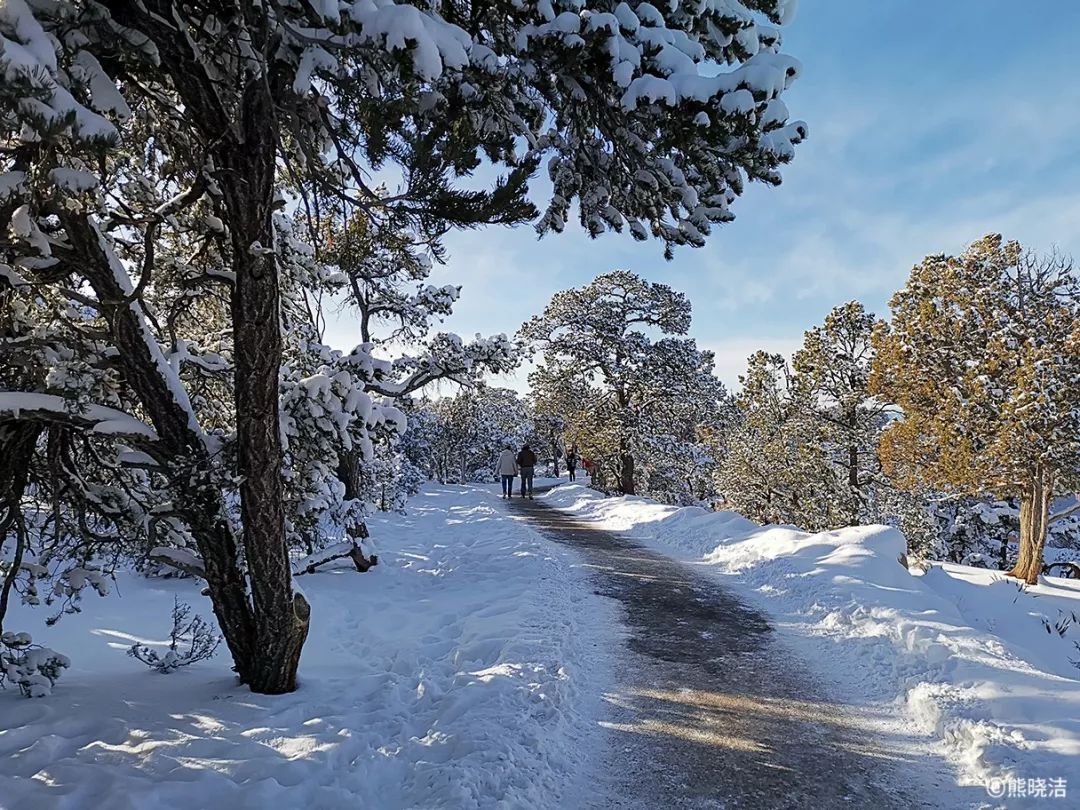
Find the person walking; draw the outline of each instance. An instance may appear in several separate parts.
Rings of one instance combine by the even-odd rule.
[[[513,482],[518,473],[518,465],[512,447],[508,444],[501,452],[498,459],[496,467],[496,474],[501,478],[502,498],[507,499],[512,497]]]
[[[578,452],[575,444],[565,452],[565,460],[568,471],[570,481],[576,481],[576,471],[578,460]]]
[[[521,497],[533,498],[533,482],[535,466],[537,461],[536,455],[526,442],[516,457],[516,463],[520,471],[521,481]]]

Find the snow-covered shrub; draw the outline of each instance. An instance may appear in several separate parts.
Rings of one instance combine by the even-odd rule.
[[[128,650],[128,654],[158,672],[164,674],[170,673],[180,668],[213,657],[223,638],[215,632],[212,626],[198,615],[191,616],[192,607],[174,597],[174,607],[172,613],[172,629],[170,633],[170,642],[168,650],[163,654],[147,645],[136,643]]]
[[[30,634],[23,632],[19,633],[5,632],[0,637],[0,687],[10,682],[17,686],[26,697],[42,697],[50,695],[53,687],[60,676],[63,669],[70,667],[70,659],[63,655],[49,648],[34,644]]]
[[[374,493],[374,507],[380,511],[403,513],[409,498],[416,494],[428,479],[427,473],[402,452],[398,443],[387,440],[376,443],[374,460],[367,467],[372,480],[371,489]]]
[[[714,476],[715,461],[705,446],[691,434],[682,437],[665,434],[648,438],[643,443],[641,471],[646,490],[652,497],[663,502],[682,506],[700,505],[715,495]]]
[[[910,493],[885,491],[882,498],[883,520],[897,526],[907,538],[909,553],[925,559],[945,560],[971,566],[1006,570],[1015,562],[1020,523],[1019,506],[1014,499],[1001,499],[951,496],[929,491]],[[1077,548],[1077,525],[1074,517],[1070,515],[1050,525],[1047,540],[1048,548]]]

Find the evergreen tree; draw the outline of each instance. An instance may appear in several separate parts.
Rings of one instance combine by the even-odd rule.
[[[428,338],[432,320],[450,315],[462,288],[451,285],[437,287],[424,283],[430,275],[433,262],[441,256],[441,246],[435,241],[419,242],[417,233],[389,227],[362,210],[354,210],[351,215],[341,214],[329,216],[322,222],[319,236],[320,260],[338,269],[346,284],[349,308],[357,317],[360,342],[374,344],[415,343]]]
[[[546,455],[550,458],[553,477],[558,478],[560,474],[560,461],[563,457],[564,451],[563,433],[566,427],[566,419],[557,411],[548,411],[534,396],[528,406],[529,420],[532,431],[528,441],[541,459]]]
[[[686,445],[696,443],[695,425],[684,425],[669,431],[671,413],[678,408],[685,414],[714,410],[726,392],[714,375],[712,354],[698,350],[693,339],[684,337],[690,325],[691,309],[688,298],[663,284],[651,283],[625,270],[600,275],[587,286],[556,293],[543,313],[524,324],[519,334],[528,345],[543,353],[543,363],[529,380],[539,400],[551,403],[548,407],[564,407],[570,438],[604,475],[610,474],[623,494],[636,494],[638,478],[645,474],[639,463],[652,447],[654,466],[671,466],[677,454],[689,452]],[[658,331],[664,336],[653,341],[649,331]]]
[[[881,478],[877,450],[878,439],[886,418],[886,405],[869,392],[869,378],[873,352],[871,341],[875,318],[856,300],[833,308],[822,324],[806,332],[802,346],[792,358],[796,386],[805,389],[807,404],[818,424],[818,439],[828,454],[832,464],[839,468],[842,486],[833,493],[834,508],[841,525],[853,525],[875,519],[877,512],[873,496]]]
[[[485,482],[494,480],[494,468],[499,453],[508,446],[519,448],[534,431],[525,403],[514,391],[481,384],[461,391],[452,397],[446,397],[425,405],[425,410],[433,415],[434,423],[429,446],[440,481],[464,483],[476,481]]]
[[[914,268],[906,286],[891,299],[892,321],[877,330],[870,390],[899,405],[903,417],[889,426],[883,435],[881,453],[885,469],[903,488],[924,485],[960,494],[1018,497],[1020,504],[1020,552],[1011,574],[1032,584],[1039,578],[1048,525],[1071,510],[1051,515],[1053,495],[1075,487],[1080,469],[1080,309],[1080,284],[1070,262],[1058,256],[1039,257],[1023,251],[1019,245],[992,234],[972,244],[961,256],[930,255]]]
[[[798,384],[788,364],[781,355],[758,351],[749,358],[747,372],[740,376],[741,389],[735,397],[736,421],[726,435],[726,455],[718,471],[719,487],[729,507],[759,522],[793,524],[808,530],[818,530],[842,525],[834,498],[839,486],[836,469],[831,463],[808,389]]]

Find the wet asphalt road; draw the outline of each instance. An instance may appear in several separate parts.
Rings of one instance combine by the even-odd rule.
[[[873,719],[853,708],[823,698],[823,690],[790,651],[780,646],[766,616],[745,604],[724,587],[684,564],[581,522],[538,501],[515,500],[511,507],[552,540],[575,548],[591,572],[595,591],[620,603],[626,638],[616,654],[615,681],[606,699],[608,747],[598,768],[597,791],[580,806],[591,808],[936,808],[935,789],[905,742],[868,729]]]

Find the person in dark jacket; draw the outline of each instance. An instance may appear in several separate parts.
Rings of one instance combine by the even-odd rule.
[[[534,470],[537,459],[536,455],[531,449],[526,443],[516,457],[516,461],[521,477],[521,496],[533,499],[533,486]]]
[[[578,452],[575,444],[565,452],[565,460],[569,475],[569,481],[576,481],[576,470],[578,462]]]

